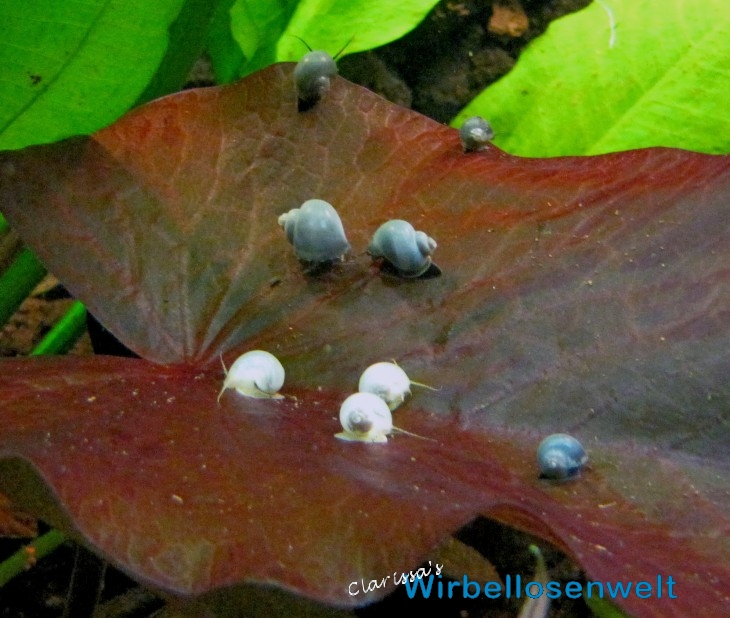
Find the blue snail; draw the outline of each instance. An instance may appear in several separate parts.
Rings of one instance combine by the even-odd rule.
[[[589,460],[583,445],[575,438],[565,433],[557,433],[546,437],[539,445],[537,451],[537,460],[541,478],[560,480],[570,479],[578,476]]]

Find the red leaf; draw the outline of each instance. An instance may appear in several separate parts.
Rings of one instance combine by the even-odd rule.
[[[442,538],[482,512],[550,539],[574,555],[594,580],[655,580],[658,574],[675,578],[677,598],[621,601],[636,616],[717,615],[727,599],[719,583],[728,578],[728,356],[730,159],[656,148],[591,158],[519,159],[496,150],[464,155],[454,131],[340,80],[312,111],[298,114],[288,65],[279,65],[229,87],[183,93],[153,102],[91,137],[2,155],[0,197],[6,216],[49,267],[121,340],[145,358],[175,366],[121,359],[6,360],[0,386],[4,402],[0,450],[32,460],[85,538],[139,578],[178,593],[198,592],[240,581],[273,583],[320,600],[345,605],[364,602],[346,591],[350,581],[377,578],[412,567]],[[396,417],[396,425],[437,442],[399,435],[386,445],[347,444],[336,440],[338,405],[370,362],[396,358],[414,379],[442,389],[420,392]],[[276,222],[277,215],[312,197],[330,200],[340,212],[354,253],[342,265],[319,277],[305,274]],[[402,282],[380,274],[362,253],[377,225],[391,217],[405,218],[437,239],[441,278]],[[210,366],[221,351],[251,348],[272,350],[287,368],[286,401],[251,401],[228,391],[216,407],[223,372]],[[553,486],[537,480],[533,453],[542,434],[560,430],[582,437],[594,463],[579,482]]]

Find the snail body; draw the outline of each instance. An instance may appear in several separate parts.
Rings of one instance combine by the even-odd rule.
[[[339,414],[340,422],[344,431],[334,435],[339,439],[347,441],[357,441],[373,443],[387,443],[387,435],[394,431],[391,412],[386,403],[379,397],[371,393],[360,392],[351,395],[342,403]]]
[[[298,99],[299,111],[305,111],[312,108],[326,93],[329,89],[332,77],[336,76],[338,72],[335,60],[326,51],[315,50],[306,53],[297,64],[294,70],[294,78]]]
[[[289,241],[294,247],[295,253],[300,260],[319,263],[333,261],[341,258],[350,247],[346,237],[340,217],[332,205],[325,201],[318,199],[311,199],[304,202],[299,208],[295,208],[279,216],[278,221],[279,225],[283,227]]]
[[[383,399],[390,410],[395,410],[411,394],[410,385],[420,386],[431,389],[428,385],[411,381],[405,371],[394,362],[378,362],[368,367],[360,377],[358,388],[359,392],[366,392],[374,394]]]
[[[411,224],[404,220],[394,219],[382,224],[375,233],[367,249],[367,253],[374,258],[383,258],[392,265],[400,276],[407,278],[415,278],[424,274],[432,265],[431,256],[437,246],[436,241],[423,232],[415,230]]]
[[[556,480],[565,480],[577,477],[588,462],[588,457],[583,446],[576,438],[564,433],[558,433],[546,437],[539,445],[537,451],[537,460],[541,478],[546,478]]]
[[[226,389],[233,389],[245,396],[255,398],[284,398],[278,391],[283,387],[285,376],[285,371],[279,360],[271,353],[261,350],[252,350],[237,358],[228,370],[223,366],[226,376],[221,390],[218,395],[218,401]]]
[[[467,152],[474,152],[486,148],[490,140],[494,138],[494,132],[490,124],[483,118],[479,116],[474,116],[465,120],[460,129],[460,137],[463,148]]]

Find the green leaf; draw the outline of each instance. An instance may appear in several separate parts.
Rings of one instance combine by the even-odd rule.
[[[207,52],[212,64],[217,83],[222,84],[234,81],[239,74],[241,66],[246,62],[240,47],[233,37],[231,30],[231,17],[230,10],[235,0],[222,0],[219,4],[208,34],[207,47]]]
[[[17,149],[30,144],[56,141],[71,135],[90,133],[110,123],[126,111],[138,100],[165,57],[168,46],[168,30],[181,12],[184,0],[171,0],[112,2],[108,0],[9,0],[0,4],[0,22],[4,31],[0,43],[0,65],[4,74],[0,86],[0,149]]]
[[[276,46],[279,39],[284,33],[297,5],[297,0],[265,0],[257,1],[237,0],[230,9],[232,36],[239,45],[246,62],[240,67],[239,76],[243,76],[276,61]]]
[[[300,0],[271,0],[265,1],[237,0],[231,9],[231,22],[233,34],[248,62],[242,67],[241,76],[277,61],[297,60],[307,51],[298,36],[314,49],[324,49],[334,55],[352,39],[345,52],[350,53],[370,49],[398,39],[418,25],[438,2],[434,0],[405,0],[395,3],[390,0]]]
[[[626,613],[618,607],[606,599],[594,596],[588,596],[584,591],[583,598],[586,604],[596,618],[631,618],[629,614]]]
[[[176,19],[170,26],[168,35],[169,39],[167,51],[152,80],[137,101],[136,105],[143,103],[168,93],[176,92],[182,88],[194,63],[200,56],[205,46],[208,33],[216,17],[218,2],[212,2],[208,0],[186,0]]]
[[[496,132],[495,144],[512,153],[527,156],[548,156],[594,154],[653,146],[670,146],[710,153],[730,153],[730,118],[726,111],[730,86],[730,13],[726,0],[709,0],[700,7],[692,0],[607,0],[590,4],[586,9],[558,20],[524,52],[512,73],[488,88],[458,115],[453,124],[458,127],[467,116],[480,115],[489,119]]]

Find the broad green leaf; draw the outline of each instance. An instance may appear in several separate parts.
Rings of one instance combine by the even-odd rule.
[[[336,54],[352,37],[351,42],[345,51],[349,53],[371,49],[395,40],[407,33],[420,23],[438,2],[433,0],[407,0],[395,3],[390,0],[307,0],[298,4],[297,9],[286,31],[285,35],[297,35],[305,39],[313,47],[323,48]],[[293,36],[283,36],[277,47],[277,60],[295,60],[301,56],[301,47]]]
[[[266,0],[258,1],[236,0],[230,10],[232,34],[246,60],[240,68],[238,76],[242,76],[276,61],[276,46],[279,39],[284,33],[297,5],[297,0]]]
[[[471,114],[488,117],[496,131],[495,143],[511,153],[526,156],[547,156],[595,154],[652,146],[678,147],[709,153],[730,153],[730,120],[726,108],[730,86],[730,5],[724,0],[709,0],[700,7],[692,0],[604,0],[556,21],[526,50],[512,72],[479,95],[453,122],[456,127]]]
[[[90,133],[110,123],[126,111],[138,100],[166,56],[169,29],[183,9],[184,0],[133,0],[112,3],[107,0],[69,0],[62,2],[54,0],[7,0],[0,5],[2,33],[0,40],[0,65],[2,72],[0,83],[0,149],[17,149],[33,143],[52,142],[71,135]]]
[[[231,9],[231,22],[233,35],[248,61],[241,71],[242,76],[276,61],[297,60],[307,51],[298,37],[304,40],[313,48],[327,50],[333,55],[352,39],[345,52],[349,53],[371,49],[400,38],[419,24],[436,4],[437,0],[406,0],[396,3],[389,0],[300,0],[269,0],[265,2],[252,0],[237,0]]]
[[[166,35],[169,39],[167,51],[154,76],[135,104],[140,104],[169,93],[177,91],[183,87],[193,65],[200,56],[205,46],[209,31],[213,24],[217,15],[218,0],[184,0],[184,3]]]
[[[207,47],[207,53],[211,61],[217,83],[221,84],[228,83],[235,80],[239,74],[241,66],[246,62],[240,47],[233,37],[231,30],[231,15],[230,10],[235,0],[222,0],[218,5],[208,34]]]

